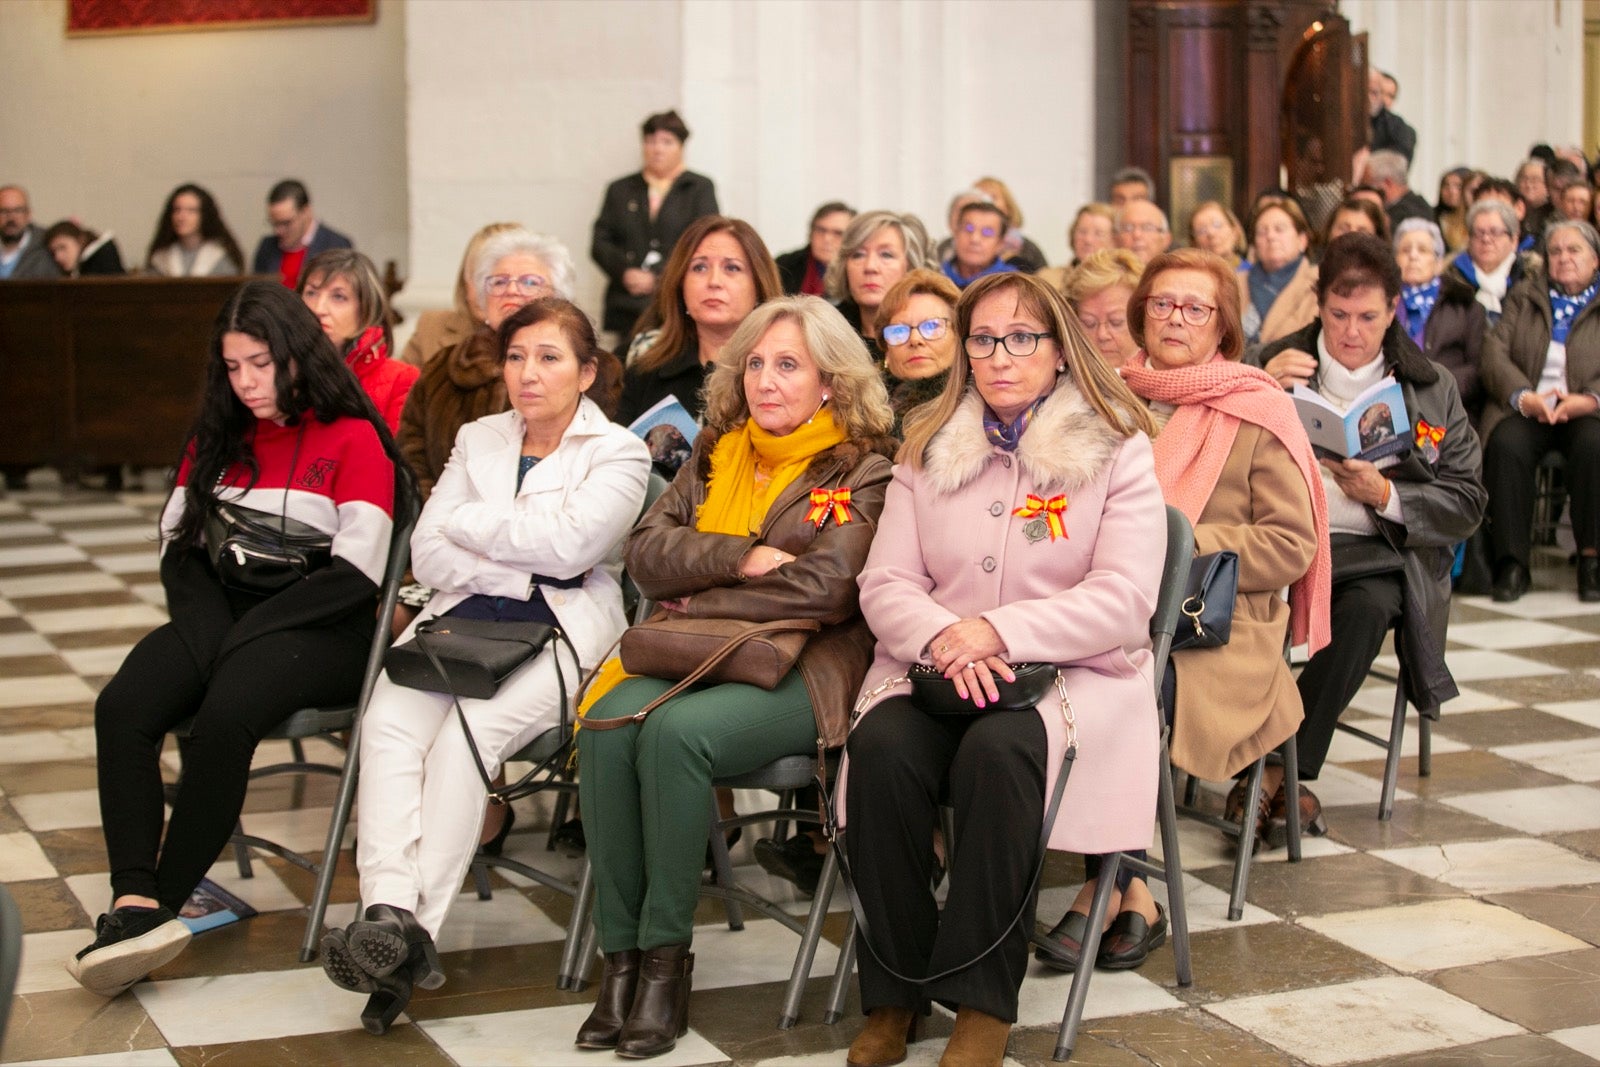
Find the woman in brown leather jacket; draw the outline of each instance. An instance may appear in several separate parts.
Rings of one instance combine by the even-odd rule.
[[[578,1046],[640,1058],[667,1052],[686,1031],[692,957],[689,944],[706,839],[712,778],[755,769],[777,758],[843,744],[847,710],[867,667],[873,640],[859,611],[856,578],[873,539],[891,471],[893,417],[881,377],[845,320],[818,297],[776,298],[753,311],[723,349],[708,383],[704,430],[673,484],[636,527],[625,546],[625,566],[642,593],[684,618],[745,620],[814,619],[823,625],[807,642],[794,669],[771,690],[731,682],[697,687],[657,708],[643,721],[612,730],[579,732],[580,798],[598,894],[596,918],[606,962],[596,1007],[577,1035]],[[673,686],[670,680],[632,676],[596,703],[586,722],[629,717]],[[827,504],[813,503],[818,491],[830,494]]]

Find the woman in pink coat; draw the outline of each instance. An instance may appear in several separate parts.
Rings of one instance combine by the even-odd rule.
[[[945,392],[907,418],[906,438],[869,559],[860,577],[862,610],[878,640],[840,787],[847,854],[870,932],[858,947],[862,1001],[869,1022],[850,1050],[848,1063],[865,1066],[898,1063],[920,1004],[931,998],[959,1009],[944,1064],[1000,1063],[1016,1010],[1030,931],[1013,924],[1036,866],[1043,814],[1065,754],[1067,714],[1075,715],[1079,754],[1050,838],[1051,848],[1097,853],[1148,846],[1155,810],[1158,738],[1148,633],[1165,552],[1164,504],[1153,466],[1148,412],[1096,355],[1059,295],[1029,275],[1005,274],[979,280],[964,292],[956,312],[961,344]],[[1053,662],[1061,671],[1071,712],[1052,690],[1033,712],[981,714],[997,694],[993,681],[1017,662]],[[934,665],[975,708],[974,716],[930,716],[912,700],[907,683],[884,687],[917,663]],[[935,861],[932,843],[942,797],[954,806],[957,857],[942,918],[929,889]],[[934,976],[953,972],[918,984],[895,976]],[[999,939],[998,949],[963,967]]]

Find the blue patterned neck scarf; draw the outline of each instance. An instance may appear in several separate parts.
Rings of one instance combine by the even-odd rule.
[[[1420,349],[1424,347],[1423,338],[1425,325],[1436,303],[1440,289],[1441,282],[1437,277],[1425,285],[1413,286],[1407,285],[1402,287],[1402,315],[1408,334]]]
[[[1562,344],[1566,343],[1571,324],[1582,310],[1591,301],[1600,285],[1600,279],[1591,283],[1588,287],[1578,294],[1569,296],[1554,287],[1550,291],[1552,314],[1552,340]]]
[[[983,420],[985,434],[990,442],[1008,452],[1015,452],[1020,442],[1021,437],[1045,399],[1041,397],[1008,424],[985,405]]]

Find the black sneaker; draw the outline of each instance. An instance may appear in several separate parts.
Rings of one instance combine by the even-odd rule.
[[[95,941],[66,962],[67,972],[88,991],[107,997],[116,996],[180,954],[191,940],[191,931],[166,907],[129,907],[118,908],[98,918]]]

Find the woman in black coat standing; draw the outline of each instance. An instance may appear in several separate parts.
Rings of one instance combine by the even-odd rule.
[[[719,212],[714,185],[708,177],[686,170],[683,148],[690,132],[676,110],[650,115],[641,126],[643,169],[609,184],[592,235],[591,256],[609,278],[602,325],[606,331],[627,332],[650,303],[660,271],[682,232],[697,218]]]

